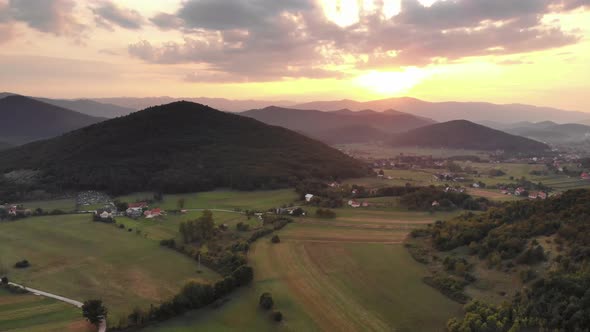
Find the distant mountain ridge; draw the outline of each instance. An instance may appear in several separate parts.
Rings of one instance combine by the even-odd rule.
[[[332,112],[325,112],[313,110],[299,110],[273,106],[262,109],[250,110],[239,114],[247,116],[268,124],[279,126],[303,133],[311,137],[317,138],[330,144],[347,143],[358,143],[381,140],[394,133],[401,132],[435,123],[432,120],[400,112],[382,113],[369,110],[354,112],[345,109]]]
[[[363,102],[346,99],[335,101],[319,101],[294,105],[289,107],[296,109],[315,109],[325,111],[332,111],[346,108],[355,111],[367,109],[378,111],[386,111],[391,109],[432,119],[440,122],[463,119],[475,122],[488,121],[503,123],[512,123],[522,121],[544,121],[549,120],[564,123],[569,122],[590,121],[590,113],[562,110],[549,107],[541,107],[519,104],[509,104],[503,105],[481,102],[430,102],[408,97],[402,97]]]
[[[502,150],[510,152],[537,152],[551,149],[548,145],[531,139],[510,134],[483,126],[466,120],[454,120],[448,122],[435,124],[420,128],[396,135],[391,142],[392,145],[397,146],[462,149],[473,150],[485,150],[489,151],[498,150]]]
[[[9,95],[0,99],[0,141],[6,142],[12,144],[21,144],[41,139],[49,138],[105,120],[104,118],[93,117],[46,103],[27,97],[15,95]]]
[[[70,100],[66,99],[54,99],[48,98],[27,96],[27,97],[46,103],[73,111],[91,116],[105,118],[112,118],[127,115],[133,112],[137,111],[137,109],[123,107],[111,104],[101,103],[88,99],[74,99]],[[19,95],[18,94],[3,92],[5,93],[0,93],[0,99],[8,96]]]
[[[286,129],[268,125],[247,117],[219,111],[203,105],[187,102],[176,102],[171,104],[154,107],[122,117],[95,124],[52,139],[32,143],[16,148],[0,152],[0,174],[14,169],[32,169],[41,171],[38,186],[55,188],[104,190],[115,193],[149,190],[159,190],[167,192],[179,192],[209,190],[219,187],[242,189],[278,188],[293,185],[299,180],[309,178],[335,179],[368,175],[368,169],[364,164],[322,143]]]
[[[271,105],[282,106],[287,106],[295,104],[295,102],[282,100],[273,101],[257,100],[236,100],[221,98],[195,97],[180,98],[164,96],[160,97],[141,97],[137,98],[133,97],[97,98],[92,99],[98,102],[107,103],[138,110],[154,106],[180,101],[187,101],[202,104],[220,110],[230,112],[242,112],[248,110],[267,107]]]

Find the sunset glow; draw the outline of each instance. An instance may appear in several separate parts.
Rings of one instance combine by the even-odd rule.
[[[44,14],[36,18],[21,1],[0,0],[0,68],[5,75],[0,75],[0,84],[21,93],[54,97],[88,97],[166,95],[223,97],[237,99],[259,98],[304,101],[320,95],[326,98],[347,98],[363,100],[406,95],[432,100],[479,100],[500,103],[524,103],[552,106],[590,112],[585,86],[590,67],[590,12],[586,6],[570,1],[551,1],[545,6],[540,1],[528,0],[517,6],[506,5],[507,1],[496,1],[480,8],[469,0],[450,1],[386,0],[294,0],[270,6],[263,0],[244,2],[235,0],[139,1],[112,2],[108,1],[54,0],[43,2],[47,8],[33,10]],[[201,6],[207,6],[209,16],[203,16]]]

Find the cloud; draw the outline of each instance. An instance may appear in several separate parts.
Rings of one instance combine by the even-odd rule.
[[[84,30],[85,26],[77,20],[74,14],[75,2],[72,0],[45,0],[41,1],[35,0],[10,0],[8,4],[8,19],[23,22],[33,29],[47,33],[51,33],[60,36],[68,35],[71,36],[78,36]]]
[[[109,1],[103,2],[97,7],[91,9],[95,15],[95,20],[98,25],[112,30],[112,24],[126,29],[136,30],[141,28],[145,21],[142,15],[136,10],[124,8],[118,6],[112,2]]]
[[[176,29],[185,35],[184,41],[153,44],[145,39],[128,46],[131,55],[152,63],[193,63],[204,69],[188,75],[185,79],[193,81],[263,81],[275,79],[337,77],[343,70],[326,70],[338,66],[351,70],[358,69],[409,66],[423,66],[440,62],[448,63],[475,56],[518,54],[555,48],[575,43],[581,39],[580,32],[566,31],[543,22],[543,15],[585,8],[590,0],[470,0],[438,1],[429,6],[424,6],[417,0],[402,0],[400,13],[392,17],[385,17],[382,11],[383,1],[374,1],[376,10],[361,12],[357,20],[343,26],[329,20],[316,0],[254,0],[250,1],[232,0],[186,0],[176,13],[160,13],[149,20],[164,30]]]

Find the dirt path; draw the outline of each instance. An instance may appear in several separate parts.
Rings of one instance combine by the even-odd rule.
[[[38,290],[21,285],[10,282],[9,281],[9,285],[19,287],[35,295],[55,299],[62,302],[81,308],[83,305],[83,303],[78,301],[54,294]],[[103,320],[98,328],[98,332],[106,332],[107,328],[105,319]]]

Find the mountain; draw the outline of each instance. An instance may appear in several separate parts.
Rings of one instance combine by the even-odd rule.
[[[4,150],[9,148],[13,146],[12,145],[8,143],[2,142],[0,142],[0,150]]]
[[[101,103],[88,99],[67,100],[65,99],[55,99],[36,97],[28,97],[49,104],[70,110],[95,117],[112,118],[129,114],[138,110],[139,109],[128,108],[106,103]],[[0,94],[0,99],[9,96],[19,95],[12,93],[4,92]]]
[[[522,136],[541,141],[557,144],[572,142],[578,142],[590,139],[590,126],[579,124],[563,124],[539,123],[532,126],[526,127],[522,126],[508,129],[506,131],[513,134]]]
[[[393,146],[413,146],[433,148],[446,148],[476,150],[502,150],[512,152],[524,152],[541,151],[549,149],[548,145],[526,138],[513,135],[464,120],[455,120],[436,124],[412,130],[395,136],[392,141]]]
[[[267,125],[253,119],[234,114],[222,112],[203,105],[187,102],[176,102],[171,104],[154,107],[123,117],[109,120],[80,129],[59,137],[0,152],[0,173],[17,169],[40,170],[38,186],[53,188],[106,190],[115,193],[121,193],[145,190],[160,190],[168,192],[198,191],[222,187],[241,189],[275,188],[294,184],[298,179],[317,178],[331,179],[361,176],[367,174],[367,168],[360,162],[324,144],[284,128]]]
[[[0,99],[0,141],[15,144],[21,144],[32,141],[57,136],[75,129],[81,128],[105,120],[102,118],[93,117],[52,105],[27,97],[15,95],[10,95]]]
[[[325,142],[332,144],[343,143],[356,143],[380,140],[387,134],[405,131],[435,123],[431,120],[400,112],[382,113],[369,110],[358,112],[353,112],[349,110],[340,110],[332,112],[325,112],[313,110],[298,110],[273,106],[262,109],[250,110],[239,114],[253,118],[265,123],[283,127],[303,133],[309,136],[318,138]],[[356,142],[353,138],[361,140]],[[359,130],[363,132],[354,132]]]
[[[128,108],[106,103],[101,103],[88,99],[66,100],[42,98],[35,98],[35,99],[57,106],[95,117],[109,118],[113,118],[127,115],[138,110],[139,109]]]
[[[503,123],[512,123],[522,121],[542,121],[549,120],[561,123],[585,121],[590,118],[589,113],[562,110],[553,108],[518,104],[509,104],[503,105],[480,102],[430,102],[408,97],[393,98],[364,102],[360,102],[352,100],[326,101],[321,101],[295,105],[290,107],[296,109],[313,109],[325,111],[332,111],[345,108],[355,111],[370,109],[377,111],[384,111],[392,109],[432,119],[436,121],[447,121],[461,119],[477,122],[486,121],[491,121]]]
[[[222,98],[208,98],[204,97],[190,98],[176,98],[164,96],[162,97],[155,97],[137,98],[127,97],[105,98],[96,98],[95,101],[103,103],[107,103],[138,110],[153,106],[171,103],[178,101],[188,101],[210,106],[211,107],[219,110],[231,112],[239,112],[266,107],[270,105],[287,106],[295,104],[294,102],[281,100],[277,101],[251,100],[233,100]]]

